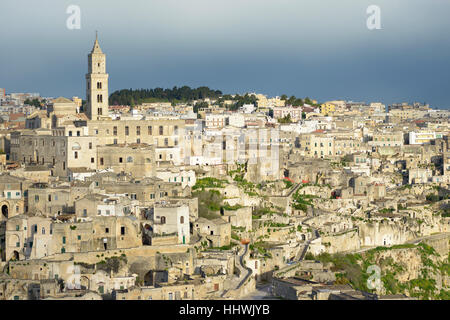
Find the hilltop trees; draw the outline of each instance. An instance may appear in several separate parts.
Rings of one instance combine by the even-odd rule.
[[[110,105],[128,105],[132,106],[147,102],[170,102],[174,103],[179,102],[189,102],[195,100],[206,99],[204,98],[218,99],[223,93],[219,90],[213,90],[207,87],[201,87],[193,89],[188,86],[184,86],[180,88],[175,87],[171,89],[164,89],[160,88],[150,89],[123,89],[112,93],[109,98]]]

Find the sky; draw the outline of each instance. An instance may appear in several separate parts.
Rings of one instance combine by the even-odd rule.
[[[97,29],[101,48],[106,53],[110,92],[125,88],[169,88],[186,85],[193,87],[206,86],[227,93],[257,92],[273,96],[285,94],[312,98],[322,101],[341,99],[366,102],[379,101],[388,104],[398,102],[426,102],[437,108],[450,108],[450,0],[180,0],[129,0],[125,1],[91,0],[0,0],[0,87],[9,92],[38,92],[43,96],[85,97],[85,75],[87,71],[87,55],[91,51]],[[367,9],[371,4],[380,7],[381,29],[369,30]],[[80,29],[67,29],[68,9],[72,4],[80,7]]]

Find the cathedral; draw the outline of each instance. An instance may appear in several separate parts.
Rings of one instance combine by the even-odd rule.
[[[106,55],[101,48],[97,36],[93,47],[88,56],[88,72],[86,76],[86,101],[85,110],[81,111],[76,103],[69,99],[61,97],[53,100],[46,110],[38,110],[26,119],[26,130],[12,132],[11,137],[11,160],[26,165],[35,165],[48,166],[52,171],[52,175],[64,179],[70,179],[74,172],[112,168],[116,171],[128,173],[138,176],[150,176],[155,169],[180,165],[185,163],[185,129],[193,125],[186,120],[174,118],[143,115],[139,118],[123,115],[115,120],[109,115],[108,90],[108,82],[109,76],[106,70]]]

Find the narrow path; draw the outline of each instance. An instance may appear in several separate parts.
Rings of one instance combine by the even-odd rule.
[[[311,229],[313,234],[313,238],[309,239],[305,244],[303,248],[303,250],[299,250],[298,254],[296,256],[295,260],[300,261],[302,261],[305,257],[311,243],[313,241],[319,238],[321,236],[320,235],[317,229],[306,223],[304,223],[314,217],[309,217],[302,221],[302,224],[306,226]]]
[[[252,274],[253,273],[252,269],[249,268],[244,265],[244,257],[247,255],[248,251],[248,245],[244,245],[240,244],[242,249],[242,254],[238,255],[239,263],[235,265],[239,270],[239,276],[237,279],[233,279],[233,289],[225,290],[221,295],[221,297],[224,297],[230,290],[234,290],[239,289],[242,285],[246,283],[246,282]]]

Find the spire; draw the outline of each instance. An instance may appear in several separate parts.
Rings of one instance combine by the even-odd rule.
[[[94,46],[91,53],[103,53],[99,45],[98,38],[98,33],[96,30],[96,39],[94,45]]]

